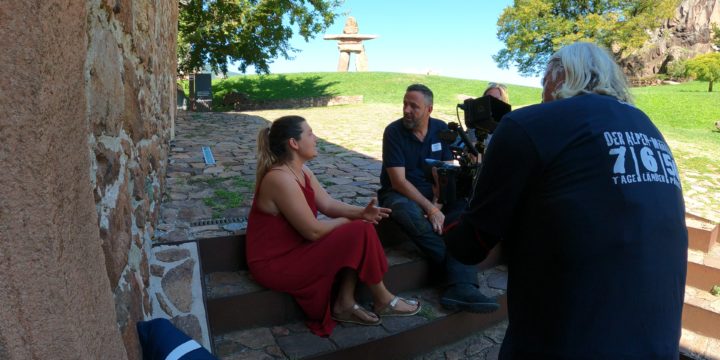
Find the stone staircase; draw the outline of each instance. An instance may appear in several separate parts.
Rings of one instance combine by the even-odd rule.
[[[711,294],[711,289],[715,286],[720,287],[720,245],[719,241],[720,225],[696,216],[688,215],[686,221],[688,229],[689,241],[688,262],[685,301],[683,310],[681,348],[682,354],[689,358],[715,360],[720,359],[720,294],[716,295]]]
[[[507,278],[505,268],[499,267],[479,273],[482,292],[488,296],[498,297],[502,309],[490,314],[473,314],[462,312],[448,312],[439,305],[439,290],[430,280],[428,263],[407,243],[397,246],[385,247],[390,267],[384,279],[386,286],[395,293],[403,296],[420,298],[424,308],[417,316],[398,318],[383,318],[382,326],[363,326],[339,324],[329,339],[314,336],[304,325],[302,312],[290,296],[262,288],[253,281],[244,262],[244,234],[239,235],[198,240],[208,323],[214,353],[221,359],[270,359],[279,358],[302,359],[306,358],[321,359],[407,359],[430,352],[439,347],[455,342],[475,333],[488,329],[506,319],[505,289]],[[361,286],[358,290],[358,301],[368,307],[369,293]]]
[[[203,292],[212,350],[221,359],[364,359],[368,358],[411,359],[459,344],[472,335],[486,331],[494,334],[484,339],[496,338],[494,353],[502,339],[498,337],[497,325],[507,319],[505,292],[507,277],[506,269],[502,266],[480,272],[481,291],[487,296],[497,296],[502,308],[498,311],[490,314],[472,314],[461,312],[448,312],[439,305],[439,289],[430,279],[428,264],[407,241],[399,244],[386,244],[386,251],[390,268],[385,277],[386,286],[398,295],[421,298],[423,309],[417,316],[402,318],[384,318],[381,326],[373,327],[339,324],[330,338],[320,338],[310,333],[303,323],[303,314],[290,296],[265,289],[252,280],[244,260],[244,232],[237,235],[197,240]],[[720,285],[720,225],[688,214],[687,222],[689,237],[688,267],[680,358],[716,360],[720,359],[720,296],[711,295],[711,288]],[[359,301],[367,306],[370,298],[367,290],[361,287],[358,291]],[[480,355],[459,358],[486,358]]]

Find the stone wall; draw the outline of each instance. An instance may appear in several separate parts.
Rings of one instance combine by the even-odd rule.
[[[143,1],[119,0],[99,0],[89,2],[87,60],[85,67],[88,126],[87,142],[91,152],[91,180],[96,204],[100,238],[105,259],[106,272],[112,286],[119,329],[130,357],[140,356],[135,323],[151,316],[153,311],[148,291],[149,283],[148,258],[151,254],[151,240],[157,219],[164,184],[170,131],[175,109],[176,71],[177,2],[169,0]]]
[[[713,51],[712,44],[712,24],[720,25],[720,0],[683,0],[675,13],[674,17],[666,22],[657,30],[652,33],[651,38],[646,45],[635,54],[623,62],[624,71],[631,77],[636,77],[640,78],[649,76],[665,71],[665,65],[674,60],[691,58],[695,56]]]
[[[201,274],[197,241],[190,241],[181,243],[158,245],[153,248],[153,254],[150,264],[150,284],[149,291],[151,298],[154,319],[160,317],[169,319],[176,327],[197,341],[207,349],[211,349],[211,343],[202,291]]]
[[[0,230],[0,332],[0,359],[52,358],[141,359],[135,322],[153,317],[148,264],[152,257],[151,243],[164,185],[169,138],[174,120],[176,72],[177,1],[169,0],[31,0],[0,2],[0,76],[3,80],[0,123]]]

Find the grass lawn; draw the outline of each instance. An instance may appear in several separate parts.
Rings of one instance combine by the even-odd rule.
[[[391,121],[401,117],[401,107],[404,90],[411,83],[424,83],[435,92],[434,116],[446,121],[456,121],[456,107],[464,97],[479,97],[487,85],[486,81],[460,79],[439,76],[373,72],[362,73],[350,72],[346,73],[308,73],[277,75],[243,75],[213,82],[214,104],[222,104],[222,98],[228,91],[235,90],[246,93],[255,100],[336,95],[364,95],[364,104],[321,108],[263,111],[261,116],[270,120],[288,113],[298,114],[306,117],[325,144],[331,143],[379,158],[383,128]],[[681,172],[688,210],[715,221],[720,221],[720,132],[715,130],[714,122],[720,120],[720,91],[707,93],[707,82],[692,82],[681,84],[632,89],[636,105],[649,116],[664,135],[672,149]],[[515,108],[540,102],[541,89],[521,86],[509,85],[510,100]]]

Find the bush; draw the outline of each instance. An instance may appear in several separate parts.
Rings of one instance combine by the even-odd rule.
[[[668,64],[667,69],[667,74],[670,80],[680,81],[687,78],[687,73],[686,60],[674,60]]]

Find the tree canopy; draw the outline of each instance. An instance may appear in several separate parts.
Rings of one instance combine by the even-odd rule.
[[[720,80],[720,53],[716,52],[700,55],[687,61],[686,66],[687,71],[690,76],[696,79],[709,82],[708,92],[712,92],[713,87],[713,83]]]
[[[504,10],[497,22],[498,29],[497,37],[506,44],[493,58],[501,68],[508,68],[514,64],[522,75],[536,75],[541,74],[550,56],[562,46],[579,41],[592,41],[610,50],[618,61],[642,46],[649,38],[649,31],[658,28],[664,20],[672,17],[681,0],[514,0],[514,4]]]
[[[190,73],[208,67],[215,73],[228,73],[228,63],[236,63],[240,71],[244,73],[248,66],[254,66],[257,72],[267,73],[272,60],[281,57],[290,59],[292,54],[298,50],[291,47],[288,41],[293,36],[295,25],[299,34],[307,41],[316,34],[325,31],[333,22],[337,15],[335,11],[341,3],[337,0],[179,0],[178,39],[177,51],[179,72]]]

